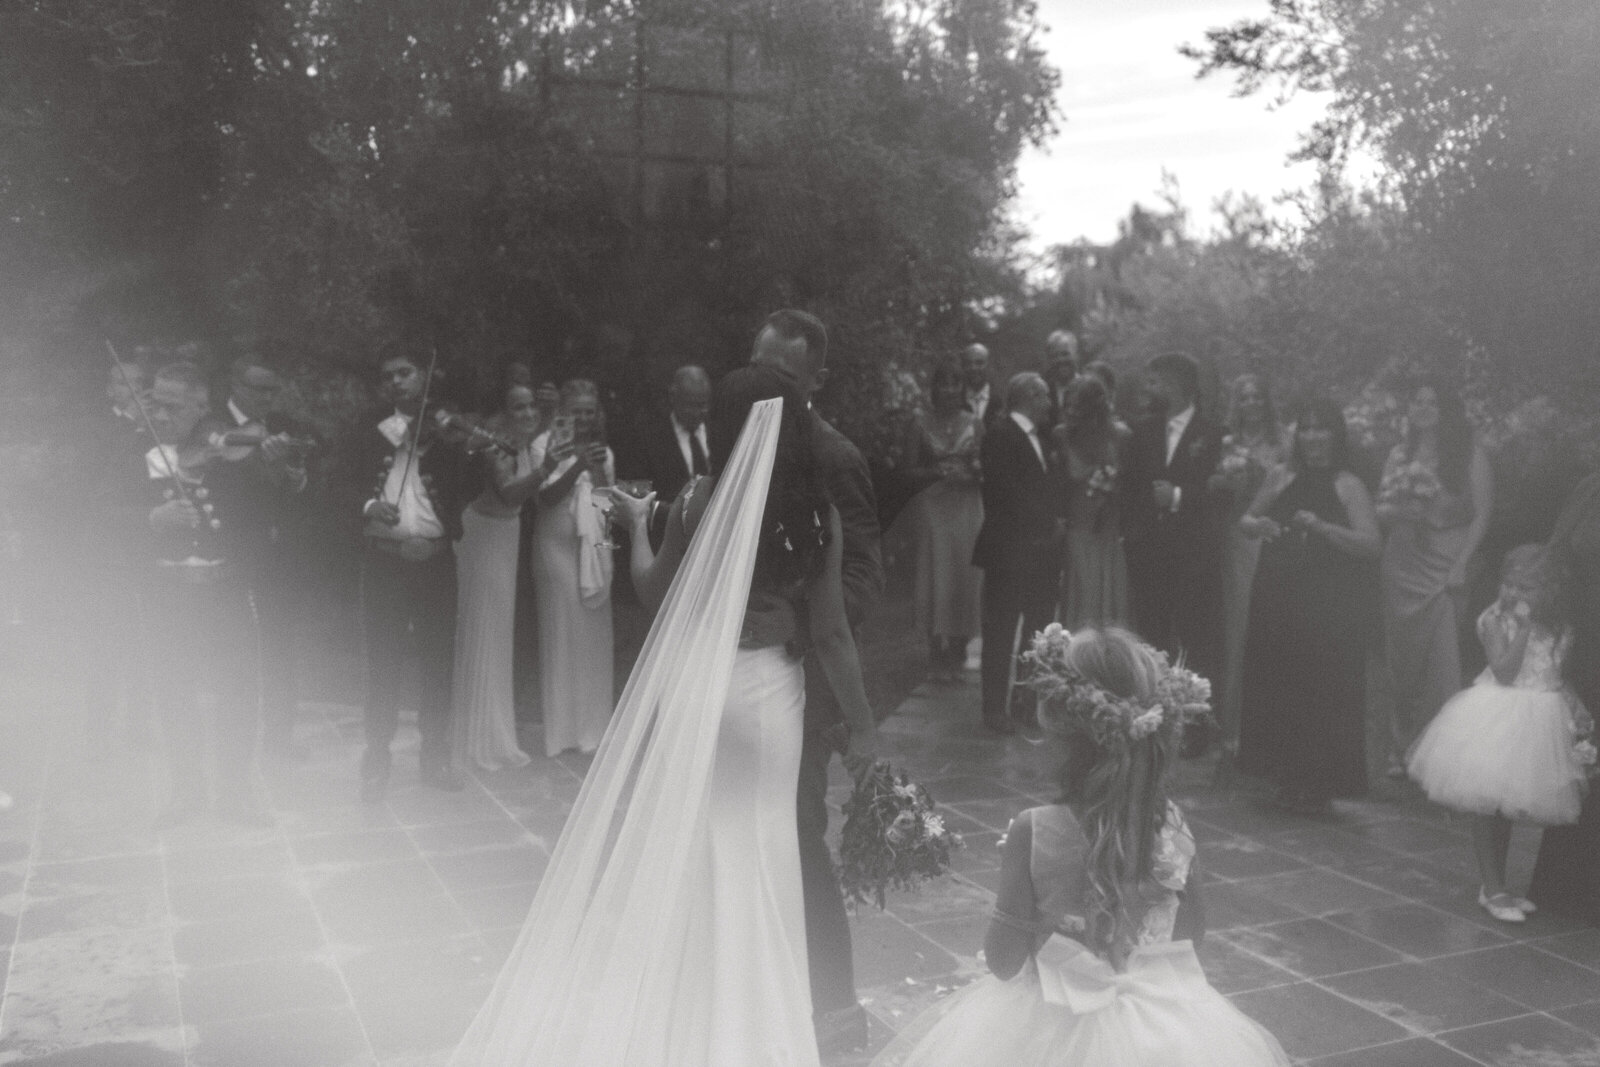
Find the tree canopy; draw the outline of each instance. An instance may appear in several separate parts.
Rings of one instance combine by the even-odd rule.
[[[1203,73],[1232,74],[1240,92],[1329,90],[1333,99],[1326,119],[1307,133],[1301,152],[1335,169],[1357,148],[1375,153],[1414,243],[1408,252],[1440,276],[1429,311],[1452,321],[1488,351],[1493,384],[1600,390],[1600,185],[1600,62],[1600,7],[1586,0],[1273,0],[1269,15],[1209,31],[1204,45],[1188,49]]]
[[[531,359],[551,374],[586,370],[636,385],[691,359],[718,367],[742,358],[759,317],[783,303],[817,310],[837,337],[836,402],[848,422],[863,423],[884,361],[959,342],[970,302],[1016,286],[1002,212],[1020,151],[1053,129],[1056,75],[1044,59],[1036,10],[1027,0],[589,0],[463,0],[23,0],[0,11],[0,270],[13,285],[8,329],[56,337],[56,358],[87,350],[95,337],[196,336],[220,351],[239,338],[318,368],[359,367],[385,338],[407,337],[436,347],[459,384],[488,387],[508,359]]]

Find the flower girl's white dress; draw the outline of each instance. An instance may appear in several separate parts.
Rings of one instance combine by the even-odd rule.
[[[935,1006],[913,1023],[874,1061],[874,1067],[1252,1067],[1290,1063],[1278,1041],[1209,986],[1190,941],[1171,940],[1180,898],[1195,852],[1194,839],[1174,805],[1159,844],[1152,899],[1141,919],[1137,941],[1122,972],[1061,932],[1045,935],[1031,960],[1009,981],[989,975]],[[1030,867],[1041,929],[1057,929],[1082,914],[1088,842],[1069,808],[1058,805],[1024,810],[1011,825],[1028,820],[1033,834]]]
[[[1588,712],[1562,678],[1563,662],[1572,641],[1570,630],[1554,633],[1537,625],[1528,637],[1521,666],[1511,685],[1501,685],[1487,667],[1472,684],[1445,703],[1416,742],[1408,759],[1408,771],[1434,802],[1456,810],[1552,825],[1576,822],[1587,777],[1575,751],[1579,723],[1588,723]],[[1478,622],[1480,636],[1490,627],[1502,628],[1508,641],[1517,623],[1495,603],[1483,612]]]

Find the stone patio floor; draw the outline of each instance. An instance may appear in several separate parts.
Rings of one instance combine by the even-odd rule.
[[[359,713],[349,704],[304,704],[300,737],[313,747],[307,763],[263,768],[276,826],[248,831],[209,821],[154,834],[159,775],[149,754],[104,741],[87,753],[60,686],[12,662],[0,679],[0,783],[17,801],[0,819],[0,1063],[110,1067],[414,1067],[443,1063],[509,949],[580,782],[584,761],[539,759],[523,770],[480,776],[454,796],[417,787],[413,760],[402,750],[387,803],[364,807],[355,798]],[[1201,843],[1210,931],[1199,953],[1213,983],[1276,1034],[1296,1059],[1319,1067],[1472,1064],[1600,1064],[1600,931],[1540,913],[1520,928],[1498,924],[1479,909],[1466,826],[1422,801],[1400,797],[1340,803],[1331,818],[1311,819],[1279,813],[1248,791],[1211,788],[1209,762],[1184,763],[1178,789]],[[896,762],[928,786],[966,840],[952,877],[854,916],[855,950],[861,996],[872,1016],[874,1048],[926,1004],[984,972],[979,953],[999,863],[997,841],[1012,814],[1052,794],[1036,750],[1021,738],[989,739],[974,729],[976,686],[923,686],[884,724]],[[1515,873],[1525,880],[1536,835],[1518,831]],[[867,1063],[865,1054],[832,1060],[833,1067]],[[848,791],[838,770],[836,801]]]

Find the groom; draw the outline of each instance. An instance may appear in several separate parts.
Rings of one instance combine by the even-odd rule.
[[[814,1023],[820,1052],[826,1054],[866,1045],[867,1015],[856,998],[849,925],[830,850],[826,842],[828,769],[834,751],[842,751],[843,719],[816,656],[806,656],[805,733],[798,786],[797,816],[807,932],[807,944]],[[884,581],[876,503],[868,469],[860,450],[812,409],[811,416],[813,457],[821,480],[839,513],[843,532],[842,579],[847,616],[854,628],[882,591]],[[827,333],[821,321],[804,311],[784,309],[769,315],[755,340],[751,364],[770,368],[789,380],[808,401],[826,382]]]

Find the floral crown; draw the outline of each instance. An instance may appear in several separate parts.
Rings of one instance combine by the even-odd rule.
[[[1022,656],[1031,669],[1026,684],[1038,694],[1041,725],[1056,732],[1088,734],[1102,749],[1131,744],[1161,732],[1177,736],[1188,722],[1210,719],[1211,682],[1180,665],[1172,664],[1165,653],[1141,642],[1156,667],[1156,683],[1149,699],[1117,696],[1068,665],[1067,650],[1074,636],[1058,623],[1052,623],[1034,636],[1030,649]]]

